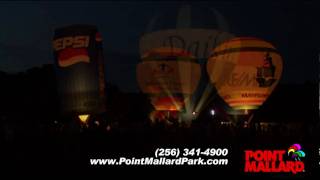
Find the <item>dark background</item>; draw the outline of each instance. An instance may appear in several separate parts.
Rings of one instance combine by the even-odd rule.
[[[106,167],[97,168],[88,166],[88,158],[108,158],[116,157],[120,154],[126,156],[153,156],[153,152],[156,147],[229,147],[232,154],[232,165],[224,169],[205,167],[205,171],[231,175],[230,171],[248,177],[242,171],[242,153],[244,149],[257,148],[285,148],[296,142],[303,144],[308,157],[306,161],[311,170],[301,177],[314,175],[318,168],[317,163],[319,143],[318,84],[319,40],[319,5],[313,1],[283,1],[279,2],[269,1],[259,1],[235,2],[231,1],[209,2],[194,2],[188,3],[194,8],[210,7],[219,11],[225,18],[230,32],[237,36],[251,36],[260,38],[270,42],[279,50],[284,62],[282,78],[272,95],[256,113],[254,121],[279,122],[280,125],[265,134],[248,130],[218,128],[217,122],[213,121],[209,114],[204,113],[193,123],[191,128],[165,128],[161,126],[153,126],[149,123],[148,114],[152,109],[147,95],[140,92],[136,80],[136,65],[139,61],[139,38],[144,34],[151,19],[158,14],[169,14],[167,23],[158,28],[174,28],[176,13],[181,6],[187,4],[180,2],[83,2],[0,2],[0,18],[1,22],[0,37],[0,78],[1,88],[0,92],[1,142],[2,165],[15,172],[26,172],[30,174],[54,174],[67,173],[79,175],[97,170],[108,171]],[[62,119],[58,111],[58,100],[56,90],[56,78],[53,66],[53,54],[51,44],[54,29],[67,24],[96,24],[103,37],[105,62],[107,106],[106,119],[100,128],[81,129],[80,124],[74,123],[76,119]],[[225,105],[222,100],[213,91],[214,97],[204,112],[208,112],[210,108]],[[289,132],[280,124],[300,123],[295,132]],[[105,130],[106,125],[111,125],[113,129],[109,132]],[[278,177],[272,174],[265,177]],[[285,179],[292,175],[283,175]]]
[[[125,91],[138,91],[135,75],[135,67],[139,60],[139,38],[147,31],[147,27],[154,17],[164,15],[166,23],[159,25],[158,29],[163,28],[175,28],[178,9],[185,5],[191,5],[193,9],[213,8],[223,15],[230,32],[237,36],[251,36],[263,39],[272,43],[280,52],[284,60],[284,70],[281,82],[302,83],[309,81],[317,81],[319,45],[319,25],[318,4],[313,1],[282,1],[278,2],[272,1],[246,1],[242,2],[232,1],[206,2],[192,2],[188,3],[178,2],[91,2],[82,1],[74,2],[41,2],[1,2],[0,11],[0,16],[2,24],[0,39],[0,70],[10,73],[24,71],[32,67],[44,64],[52,64],[53,60],[51,43],[54,29],[63,26],[73,24],[92,24],[97,26],[104,39],[104,43],[106,74],[107,81],[115,84]],[[212,21],[212,28],[217,28],[214,17],[207,16],[207,21]],[[192,25],[190,26],[201,28],[201,25]],[[193,17],[194,21],[199,20]]]

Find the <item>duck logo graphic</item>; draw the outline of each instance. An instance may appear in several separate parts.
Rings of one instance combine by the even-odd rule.
[[[305,156],[305,152],[301,150],[301,145],[299,144],[293,144],[293,145],[289,147],[288,152],[288,156],[293,159],[297,161],[301,161],[300,157],[301,158],[304,158]]]
[[[263,64],[261,67],[257,67],[257,77],[256,79],[259,85],[259,87],[269,87],[277,80],[274,78],[275,74],[275,70],[276,68],[272,62],[272,58],[269,53],[270,52],[267,52],[263,60]]]

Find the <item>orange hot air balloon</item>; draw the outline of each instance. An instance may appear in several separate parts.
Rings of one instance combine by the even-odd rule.
[[[157,111],[183,111],[186,99],[194,92],[200,79],[200,65],[197,63],[195,58],[189,53],[182,49],[176,48],[156,48],[149,51],[142,56],[142,62],[137,65],[137,80],[143,92],[149,94],[152,103]]]
[[[212,54],[208,61],[207,68],[211,81],[215,86],[219,94],[229,106],[236,110],[242,110],[247,111],[259,108],[272,92],[279,81],[282,71],[282,58],[274,46],[267,42],[256,38],[246,37],[241,37],[239,38],[235,38],[225,42],[214,49]]]

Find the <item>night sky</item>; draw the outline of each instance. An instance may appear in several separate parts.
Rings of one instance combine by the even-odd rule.
[[[0,2],[0,20],[1,24],[0,35],[0,71],[13,73],[23,71],[29,68],[53,63],[53,56],[51,42],[55,28],[72,24],[89,24],[96,25],[102,34],[104,42],[104,51],[107,81],[117,85],[124,91],[138,91],[138,86],[136,80],[136,65],[139,61],[139,38],[147,31],[147,27],[153,17],[163,14],[171,15],[174,20],[175,14],[184,3],[165,2],[91,2]],[[249,2],[243,3],[224,1],[212,3],[203,2],[191,3],[192,8],[214,8],[224,16],[229,27],[229,31],[236,36],[251,36],[261,38],[272,43],[278,49],[284,60],[284,68],[281,83],[303,83],[307,81],[318,82],[318,61],[320,49],[319,44],[319,6],[315,3],[310,2],[302,3],[293,3],[259,2]],[[170,27],[172,21],[168,20],[167,26]]]

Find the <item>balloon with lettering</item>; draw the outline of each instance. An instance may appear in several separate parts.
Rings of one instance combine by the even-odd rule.
[[[55,64],[58,83],[58,92],[60,99],[60,107],[62,114],[88,114],[101,113],[105,111],[104,103],[105,95],[104,96],[105,90],[104,70],[102,48],[102,39],[100,34],[95,26],[87,25],[73,25],[56,29],[54,33],[53,44]]]
[[[147,52],[154,48],[169,47],[179,48],[189,52],[199,60],[206,60],[209,56],[212,48],[228,39],[235,37],[229,31],[228,23],[222,14],[214,8],[203,7],[199,6],[184,5],[176,9],[169,9],[164,13],[162,12],[153,17],[147,27],[146,34],[143,35],[140,40],[140,54]]]
[[[233,34],[228,32],[228,26],[224,17],[216,10],[212,8],[185,5],[180,7],[177,9],[173,8],[164,13],[162,12],[152,18],[149,24],[148,24],[146,33],[140,38],[140,55],[143,56],[153,51],[166,48],[169,49],[173,49],[190,54],[189,57],[193,56],[193,59],[187,63],[186,61],[179,61],[175,62],[166,60],[157,62],[156,64],[160,64],[164,62],[171,67],[168,70],[173,66],[178,67],[179,75],[173,78],[168,75],[169,79],[176,82],[181,81],[177,85],[184,88],[178,89],[173,87],[169,88],[169,94],[167,87],[160,90],[157,94],[159,95],[152,95],[152,103],[156,105],[156,109],[184,109],[183,113],[179,113],[184,120],[188,121],[193,118],[192,113],[197,106],[198,96],[202,96],[202,92],[206,87],[208,83],[206,78],[205,70],[200,70],[204,67],[212,49],[226,40],[233,38]],[[143,66],[147,67],[147,62],[142,62]],[[174,94],[174,100],[172,100],[172,94]],[[181,55],[173,55],[178,57]],[[186,98],[186,94],[188,94],[188,98]],[[170,87],[173,83],[172,81]]]
[[[142,62],[137,65],[137,79],[141,89],[145,93],[150,94],[151,101],[157,111],[179,111],[183,110],[185,103],[186,98],[191,95],[196,88],[200,77],[200,66],[192,55],[182,49],[174,48],[157,48],[145,53],[142,57]]]
[[[237,110],[249,110],[256,109],[263,104],[263,103],[269,96],[279,81],[282,71],[282,59],[279,53],[273,45],[266,41],[250,37],[240,37],[225,42],[214,49],[212,54],[208,61],[207,68],[211,81],[215,86],[219,94],[230,107]]]
[[[184,50],[189,52],[199,60],[202,60],[208,58],[210,54],[210,50],[219,44],[223,42],[228,39],[232,39],[233,35],[227,32],[223,32],[218,30],[212,29],[204,29],[187,28],[183,29],[171,29],[158,31],[146,34],[140,38],[140,54],[143,54],[155,48],[167,47],[184,49]]]

